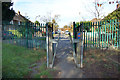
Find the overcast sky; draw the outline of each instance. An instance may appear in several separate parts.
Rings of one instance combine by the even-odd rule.
[[[70,22],[77,21],[86,20],[90,20],[94,18],[94,15],[90,13],[90,11],[94,11],[94,3],[92,3],[96,0],[12,0],[12,2],[14,2],[13,8],[15,11],[16,12],[20,11],[20,12],[24,17],[25,15],[29,16],[30,20],[34,22],[36,17],[36,16],[40,15],[41,16],[47,15],[47,13],[51,12],[51,17],[52,17],[57,14],[58,15],[60,15],[60,19],[58,23],[60,27],[63,27],[65,25],[69,25]],[[109,13],[110,13],[114,10],[116,9],[116,5],[115,3],[113,4],[109,4],[109,0],[103,0],[98,0],[99,3],[107,2],[103,5],[101,5],[105,8],[103,9],[102,10],[102,14],[106,15],[105,16]],[[117,1],[115,0],[110,0],[111,1]],[[36,19],[39,21],[39,18]]]

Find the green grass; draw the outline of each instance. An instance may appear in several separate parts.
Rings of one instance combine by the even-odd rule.
[[[42,63],[44,64],[42,65],[38,68],[35,69],[40,73],[38,73],[33,77],[37,78],[41,78],[43,76],[47,76],[45,77],[51,78],[52,76],[50,73],[50,71],[53,71],[53,69],[46,69],[46,63]]]
[[[32,70],[28,67],[31,67],[29,66],[39,60],[46,55],[45,52],[46,51],[40,50],[41,51],[36,50],[35,52],[35,50],[31,50],[26,48],[13,45],[7,44],[3,44],[2,51],[3,49],[2,54],[2,72],[3,70],[2,74],[3,78],[22,78],[27,75],[28,75],[28,73]]]

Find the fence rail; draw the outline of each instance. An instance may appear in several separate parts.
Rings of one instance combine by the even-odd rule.
[[[83,23],[83,37],[84,49],[91,48],[95,48],[93,47],[98,48],[107,48],[111,46],[118,48],[120,48],[120,35],[119,37],[120,31],[120,20],[116,19],[112,20],[108,20],[95,22]],[[76,23],[75,28],[76,26],[75,30],[76,29],[75,31],[80,31],[76,28],[80,25],[78,25]]]
[[[46,49],[46,25],[44,24],[36,24],[28,22],[26,22],[19,24],[9,24],[8,22],[4,22],[3,20],[2,27],[3,27],[2,30],[2,39],[3,43],[4,43],[12,44],[22,46],[29,48],[41,48]]]

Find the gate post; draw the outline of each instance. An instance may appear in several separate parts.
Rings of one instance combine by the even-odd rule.
[[[54,39],[53,32],[53,22],[52,25],[52,39]],[[54,54],[54,44],[52,44],[53,52],[53,56]]]
[[[76,39],[76,26],[74,21],[73,24],[73,39]],[[73,47],[75,50],[75,54],[76,52],[76,43],[74,43]]]
[[[48,31],[48,23],[46,23],[46,44],[47,56],[47,69],[49,66],[49,44]]]
[[[80,67],[83,68],[83,22],[82,25],[82,30],[81,43],[81,63]],[[84,33],[84,35],[85,35],[85,34]]]

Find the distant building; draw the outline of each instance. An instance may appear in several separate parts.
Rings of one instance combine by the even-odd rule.
[[[30,22],[31,22],[31,21],[27,19],[23,16],[19,13],[21,12],[19,10],[18,13],[15,13],[15,17],[14,15],[13,20],[11,20],[10,24],[15,24],[20,25],[21,23],[26,21],[27,20]]]
[[[94,22],[95,25],[97,23],[95,22],[101,21],[101,19],[94,18],[90,21],[93,22]]]

